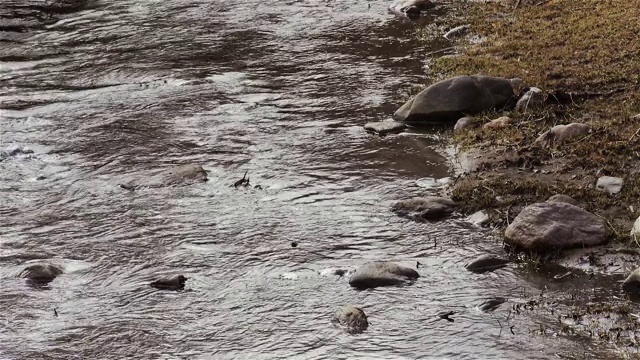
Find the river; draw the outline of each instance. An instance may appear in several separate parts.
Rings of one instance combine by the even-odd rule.
[[[388,2],[357,0],[240,0],[232,2],[196,0],[118,0],[92,2],[81,10],[59,15],[60,20],[0,42],[0,139],[3,149],[22,145],[35,153],[10,156],[0,162],[0,308],[0,358],[5,359],[232,359],[285,358],[308,359],[531,359],[566,358],[587,352],[588,343],[535,331],[558,320],[535,312],[515,316],[511,308],[539,294],[547,282],[516,266],[481,275],[465,271],[463,265],[481,253],[502,253],[500,238],[457,217],[443,222],[418,224],[396,216],[388,210],[395,200],[435,192],[419,186],[419,178],[454,176],[448,148],[440,132],[414,130],[382,138],[364,132],[363,123],[387,119],[407,97],[411,86],[430,83],[424,72],[428,53],[452,46],[447,39],[418,40],[417,32],[423,24],[456,9],[448,4],[419,24],[387,14]],[[346,278],[322,273],[327,268],[353,268],[372,260],[391,260],[413,266],[420,261],[421,279],[409,286],[360,291],[350,288]],[[180,164],[200,164],[210,173],[208,183],[125,191],[117,185]],[[66,272],[44,288],[32,288],[15,275],[33,258],[62,263]],[[372,324],[364,334],[350,335],[330,324],[332,314],[346,303],[361,306]],[[182,274],[189,278],[184,292],[161,292],[147,286],[156,276]],[[490,296],[506,296],[510,301],[489,314],[474,307]],[[257,188],[232,188],[246,171]],[[456,310],[455,322],[440,320],[434,315],[440,310]]]

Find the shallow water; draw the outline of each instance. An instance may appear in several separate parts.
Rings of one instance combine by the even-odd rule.
[[[84,359],[229,358],[544,359],[588,351],[590,345],[574,339],[536,334],[540,325],[551,326],[554,319],[543,314],[511,315],[510,309],[548,285],[553,277],[535,278],[513,267],[482,275],[465,272],[463,265],[481,253],[502,253],[499,239],[459,218],[423,225],[394,216],[388,209],[395,199],[438,192],[420,186],[428,176],[437,179],[455,174],[444,142],[436,131],[412,131],[382,138],[365,133],[363,123],[387,119],[404,100],[411,85],[425,84],[426,53],[451,46],[448,40],[417,41],[418,24],[388,15],[384,1],[194,1],[117,0],[93,2],[87,9],[61,16],[62,20],[31,32],[21,42],[3,42],[0,52],[0,137],[3,148],[20,145],[35,151],[0,160],[0,307],[0,357],[10,359],[37,358]],[[326,268],[354,268],[370,260],[394,260],[413,267],[419,261],[421,278],[411,286],[361,291],[350,289],[347,279],[321,273]],[[210,172],[208,183],[179,187],[148,188],[129,193],[117,184],[152,175],[171,165],[198,163]],[[44,289],[33,289],[15,275],[32,259],[45,259],[62,264],[67,272]],[[363,308],[372,324],[364,334],[352,336],[330,324],[331,315],[347,302]],[[146,285],[158,275],[183,274],[189,278],[185,292],[158,292]],[[510,298],[493,313],[482,313],[474,307],[491,295]],[[230,188],[246,172],[262,189]],[[455,322],[437,321],[437,311],[456,310]],[[456,10],[447,4],[435,16]]]

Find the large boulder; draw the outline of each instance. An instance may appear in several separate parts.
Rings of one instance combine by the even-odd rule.
[[[411,19],[419,18],[422,12],[430,9],[435,7],[435,5],[432,1],[428,0],[397,0],[389,6],[389,12],[401,17],[407,17]]]
[[[412,126],[418,126],[427,123],[453,123],[463,116],[476,114],[488,110],[505,106],[510,100],[514,99],[514,87],[520,83],[520,79],[508,79],[485,76],[458,76],[433,84],[402,105],[393,115],[394,120],[403,122]]]
[[[514,246],[531,250],[546,250],[593,246],[603,244],[606,240],[606,225],[605,220],[578,207],[568,203],[558,202],[543,202],[533,204],[523,209],[505,231],[505,241]]]
[[[349,283],[352,287],[359,289],[375,288],[376,287],[400,285],[410,283],[414,280],[419,277],[418,272],[412,268],[407,267],[391,262],[372,262],[364,265],[356,270],[350,278]]]
[[[28,266],[23,269],[18,275],[18,277],[24,278],[32,284],[35,285],[45,285],[49,283],[64,272],[62,267],[54,264],[46,263],[37,263]]]
[[[424,219],[427,220],[432,220],[444,217],[449,215],[456,209],[456,203],[452,200],[447,198],[432,196],[428,196],[426,197],[422,197],[399,201],[392,205],[391,210],[398,215],[416,220]]]
[[[367,329],[368,325],[368,320],[366,315],[363,310],[357,307],[350,305],[346,305],[338,311],[335,314],[332,320],[332,322],[341,326],[345,327],[348,333],[353,334],[361,333]]]

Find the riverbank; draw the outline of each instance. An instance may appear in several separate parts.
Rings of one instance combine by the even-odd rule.
[[[576,200],[578,206],[606,220],[608,245],[543,255],[530,254],[525,261],[537,268],[555,264],[564,266],[579,277],[599,273],[611,278],[613,297],[598,297],[594,294],[574,294],[560,301],[573,306],[572,314],[558,314],[559,333],[585,336],[613,347],[626,356],[637,353],[634,312],[637,305],[626,300],[617,282],[637,266],[640,257],[638,240],[629,234],[633,224],[640,214],[638,203],[640,196],[640,79],[640,43],[638,39],[640,11],[640,1],[524,1],[471,3],[464,4],[465,22],[469,25],[470,33],[458,42],[462,47],[457,54],[440,57],[430,64],[428,76],[438,80],[460,75],[483,75],[523,79],[524,88],[539,87],[544,94],[542,103],[510,112],[494,111],[475,116],[479,126],[505,115],[512,120],[507,126],[466,128],[453,133],[450,138],[457,151],[457,164],[465,172],[450,186],[450,195],[467,215],[483,209],[489,214],[492,226],[502,232],[527,205],[544,201],[556,194],[568,195]],[[581,122],[589,126],[589,133],[565,139],[540,136],[555,126]],[[615,194],[597,189],[596,183],[602,175],[623,179],[623,187]]]

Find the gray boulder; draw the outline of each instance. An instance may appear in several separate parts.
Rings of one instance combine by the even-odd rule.
[[[511,245],[531,250],[540,250],[565,249],[577,247],[585,247],[603,244],[606,240],[606,222],[599,217],[571,204],[559,202],[543,202],[530,205],[523,209],[505,231],[505,241]]]
[[[376,134],[383,135],[401,132],[407,128],[406,124],[400,122],[392,121],[383,121],[381,122],[370,122],[364,125],[364,129],[369,132],[378,133]]]
[[[31,283],[35,285],[45,285],[49,283],[55,279],[59,275],[63,274],[63,268],[57,265],[46,263],[41,263],[39,264],[33,264],[28,266],[21,271],[18,275],[18,277],[25,278]]]
[[[561,194],[555,194],[550,197],[547,201],[548,202],[555,202],[568,203],[575,206],[578,206],[578,202],[576,200],[569,196]]]
[[[466,270],[476,273],[481,273],[493,271],[504,267],[512,262],[508,259],[502,258],[494,255],[486,254],[477,258],[465,266]]]
[[[415,127],[427,123],[452,123],[463,116],[476,114],[490,109],[502,107],[514,98],[514,87],[521,83],[520,79],[508,79],[485,76],[458,76],[431,85],[401,106],[393,115],[393,119]]]
[[[416,220],[422,219],[429,220],[435,220],[450,215],[456,209],[456,203],[450,199],[441,197],[431,196],[415,198],[407,200],[403,200],[393,204],[391,210],[398,215]]]
[[[577,137],[586,135],[590,133],[591,129],[588,125],[581,123],[572,123],[565,125],[559,125],[555,126],[546,132],[542,134],[536,139],[534,143],[539,144],[545,146],[550,146],[555,144],[559,144],[566,141]]]
[[[332,320],[333,323],[345,327],[347,332],[351,334],[355,334],[364,332],[368,327],[368,320],[366,315],[363,310],[357,307],[350,305],[346,305],[338,311],[335,314]]]
[[[622,178],[616,177],[607,176],[603,176],[598,179],[596,185],[596,190],[602,191],[613,195],[619,193],[623,187],[624,181]]]
[[[624,281],[622,287],[624,291],[633,295],[640,295],[640,268],[635,269]]]
[[[389,12],[401,17],[407,17],[411,19],[419,18],[422,12],[430,9],[435,7],[435,4],[429,0],[396,0],[393,4],[389,6]]]
[[[364,265],[356,270],[350,278],[349,283],[352,287],[359,289],[364,289],[385,286],[390,286],[406,284],[410,283],[419,277],[418,271],[392,262],[372,262]]]
[[[539,108],[543,106],[545,101],[545,96],[542,90],[536,87],[531,87],[518,101],[515,107],[515,111],[525,112],[526,110]]]

